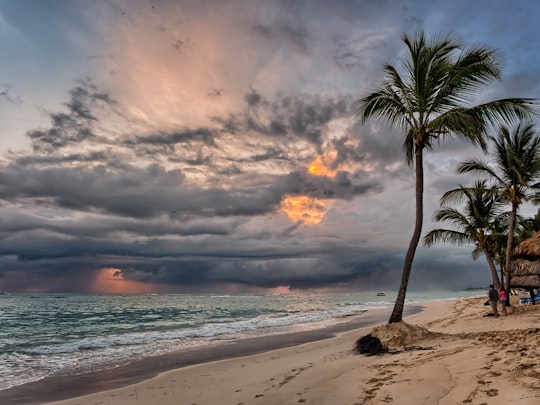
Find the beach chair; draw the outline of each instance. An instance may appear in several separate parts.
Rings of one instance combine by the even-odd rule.
[[[532,299],[529,297],[524,297],[519,299],[519,304],[524,305],[531,305],[532,303]],[[538,294],[534,296],[534,299],[535,303],[540,303],[540,294]]]

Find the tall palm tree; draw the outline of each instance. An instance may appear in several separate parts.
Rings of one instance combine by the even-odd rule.
[[[478,160],[470,160],[462,162],[458,168],[459,173],[475,172],[482,173],[497,184],[502,195],[511,206],[511,213],[508,230],[508,234],[505,258],[505,269],[506,273],[505,290],[510,291],[510,276],[509,272],[518,210],[522,203],[532,198],[537,198],[540,178],[540,136],[536,132],[532,123],[525,123],[521,122],[512,130],[505,126],[500,127],[498,137],[491,137],[495,144],[494,160],[491,164]]]
[[[533,236],[536,232],[540,231],[540,208],[533,217],[529,218],[525,218],[518,216],[517,220],[516,225],[520,225],[516,231],[516,237],[515,244],[517,245],[522,241]]]
[[[414,257],[421,235],[423,220],[423,155],[424,149],[430,149],[434,143],[453,135],[465,138],[485,149],[484,136],[488,125],[506,120],[518,120],[527,116],[532,112],[532,99],[504,99],[468,107],[481,87],[500,77],[500,71],[495,51],[479,47],[465,50],[460,42],[450,37],[428,40],[422,30],[412,38],[405,34],[403,40],[408,49],[408,57],[404,59],[401,72],[390,64],[384,66],[384,78],[378,89],[355,102],[356,115],[362,122],[375,118],[388,122],[391,126],[404,131],[404,146],[407,162],[415,167],[416,188],[416,214],[414,231],[405,257],[399,290],[389,323],[402,321],[405,298]]]
[[[493,258],[495,262],[499,266],[500,282],[501,286],[504,286],[505,274],[506,250],[508,235],[509,224],[511,215],[509,211],[505,211],[505,213],[495,221],[492,225],[494,229],[489,241],[489,246]]]
[[[434,220],[449,223],[456,229],[434,229],[425,235],[423,241],[426,246],[431,246],[437,243],[451,243],[459,245],[466,243],[474,243],[473,258],[477,257],[480,250],[485,255],[491,275],[492,283],[498,290],[501,286],[494,259],[496,244],[499,235],[497,231],[499,223],[504,216],[503,210],[504,202],[497,189],[487,187],[486,181],[478,181],[470,188],[460,187],[445,193],[441,199],[441,209],[434,214]],[[453,203],[463,204],[462,210],[452,207]]]

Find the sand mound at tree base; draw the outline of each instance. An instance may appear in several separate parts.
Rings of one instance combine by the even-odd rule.
[[[424,339],[435,336],[435,334],[422,327],[408,324],[402,321],[398,322],[385,324],[374,328],[371,333],[372,336],[377,338],[381,341],[382,345],[388,349],[393,349],[404,348]]]

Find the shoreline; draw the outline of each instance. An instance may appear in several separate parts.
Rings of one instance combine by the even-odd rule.
[[[343,333],[372,327],[387,321],[392,307],[381,309],[371,309],[331,326],[318,329],[242,339],[182,350],[174,353],[141,359],[128,364],[111,369],[76,375],[50,377],[0,391],[0,403],[39,405],[62,401],[122,388],[147,381],[161,374],[191,366],[206,364],[218,361],[230,360],[321,341],[333,338]],[[404,316],[408,316],[422,311],[423,306],[419,304],[406,305]]]
[[[513,305],[508,316],[489,317],[490,308],[484,305],[485,297],[448,301],[426,302],[423,311],[406,317],[404,323],[387,324],[385,318],[380,328],[389,332],[397,326],[396,340],[385,340],[391,350],[385,355],[367,356],[354,354],[352,347],[359,337],[374,331],[372,326],[340,332],[336,337],[247,356],[188,366],[162,373],[157,376],[132,385],[57,402],[53,405],[131,405],[135,404],[170,405],[176,404],[207,405],[222,404],[226,405],[249,404],[267,405],[308,403],[312,405],[343,404],[357,404],[376,405],[383,403],[453,405],[458,404],[521,405],[538,404],[540,400],[540,330],[538,324],[540,305],[522,307],[515,302],[518,297],[511,297]]]

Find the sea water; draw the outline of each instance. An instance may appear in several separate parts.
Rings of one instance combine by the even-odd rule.
[[[47,294],[0,294],[0,390],[56,375],[68,375],[111,368],[143,358],[228,340],[319,328],[341,321],[348,316],[393,305],[396,293],[385,293],[383,297],[374,292],[343,294],[230,295],[89,295]],[[408,293],[407,303],[485,295],[483,291]]]

